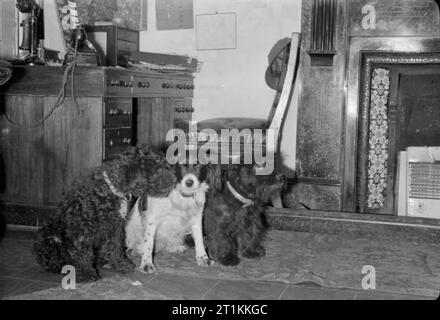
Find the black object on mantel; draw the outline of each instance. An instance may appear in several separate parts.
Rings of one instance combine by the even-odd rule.
[[[308,53],[310,56],[312,66],[333,66],[334,55],[337,53],[334,49],[334,43],[336,23],[337,9],[337,0],[314,0],[312,12],[313,20],[311,34],[311,47]]]

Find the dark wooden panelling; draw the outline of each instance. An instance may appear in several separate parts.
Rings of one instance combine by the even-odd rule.
[[[74,73],[74,95],[80,97],[80,96],[95,97],[107,96],[122,97],[193,97],[194,84],[192,76],[187,74],[163,74],[155,72],[147,72],[135,71],[127,69],[106,67],[76,67]],[[25,67],[13,67],[13,76],[9,82],[0,88],[0,93],[19,95],[27,95],[58,96],[63,83],[63,79],[65,68],[61,67],[25,66]],[[71,96],[72,90],[71,73],[69,73],[65,89],[65,96]]]
[[[65,68],[55,67],[34,66],[32,67],[13,67],[13,76],[7,85],[0,87],[0,93],[33,95],[50,96],[48,95],[57,96],[62,86],[64,72]],[[74,72],[75,96],[102,96],[104,91],[104,68],[87,68],[77,67]],[[71,96],[71,76],[69,75],[68,81],[66,87],[66,96]]]
[[[285,204],[287,207],[291,207],[291,204],[296,204],[296,201],[298,201],[309,209],[313,210],[334,211],[339,211],[341,206],[341,201],[340,186],[334,186],[314,184],[302,183],[301,182],[294,185],[293,186],[289,194],[285,195]]]
[[[330,180],[340,180],[342,127],[343,120],[344,96],[343,90],[345,75],[345,47],[346,43],[344,22],[339,19],[337,20],[334,46],[338,53],[335,58],[333,67],[313,67],[307,51],[311,46],[312,28],[312,1],[303,1],[302,41],[301,60],[301,81],[303,88],[298,110],[298,135],[297,158],[297,171],[299,176],[306,178],[316,178]],[[345,13],[345,1],[338,1],[337,12],[337,17],[343,17]]]
[[[19,203],[28,203],[43,204],[43,196],[44,163],[43,142],[43,131],[42,127],[30,129],[25,129],[19,128],[11,124],[2,116],[1,125],[2,130],[1,135],[2,140],[1,145],[1,155],[5,164],[5,192],[3,198]],[[42,118],[44,109],[44,97],[36,97],[32,99],[22,96],[4,96],[0,98],[2,108],[7,114],[12,121],[24,124],[30,124],[40,120]]]
[[[157,147],[164,147],[167,132],[174,127],[174,119],[176,99],[187,101],[190,108],[192,90],[166,89],[152,93],[155,97],[142,98],[144,87],[140,88],[136,93],[122,94],[108,98],[104,78],[109,77],[135,79],[139,81],[150,81],[158,84],[186,82],[192,85],[192,75],[165,75],[112,68],[77,68],[75,75],[75,87],[76,105],[70,95],[70,82],[66,87],[67,96],[64,102],[51,114],[52,109],[57,99],[58,90],[62,82],[63,68],[55,67],[16,67],[15,77],[9,86],[3,86],[0,90],[0,114],[5,112],[15,122],[25,126],[37,124],[42,120],[44,115],[50,115],[45,121],[35,128],[16,127],[8,123],[5,117],[1,117],[1,153],[5,178],[5,192],[2,199],[6,203],[15,203],[34,206],[50,206],[58,203],[62,194],[78,176],[101,164],[103,159],[105,136],[110,136],[110,129],[124,131],[125,139],[114,139],[126,146],[131,143],[148,143]],[[123,102],[123,109],[139,116],[136,120],[127,114],[122,124],[119,120],[104,125],[104,102],[111,108]],[[133,131],[139,134],[138,142],[136,135]]]
[[[147,143],[153,146],[161,148],[165,146],[165,141],[166,135],[170,129],[174,127],[174,110],[175,98],[151,98],[149,99],[144,98],[139,99],[138,108],[138,143],[142,144]]]
[[[85,172],[89,169],[99,166],[102,161],[102,107],[103,103],[102,98],[78,98],[76,107],[70,99],[49,118],[44,127],[45,180],[44,187],[44,200],[45,204],[55,204],[59,201],[61,194],[80,174]],[[45,112],[53,105],[55,98],[45,98]]]
[[[308,52],[310,56],[312,66],[333,66],[333,57],[336,53],[334,50],[334,45],[336,24],[337,6],[338,0],[314,0],[313,3],[312,9],[311,42],[311,46]]]

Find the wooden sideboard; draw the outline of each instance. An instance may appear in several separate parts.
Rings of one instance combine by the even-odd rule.
[[[69,75],[65,88],[65,102],[52,113],[42,124],[32,128],[24,127],[38,122],[50,112],[57,100],[63,81],[64,67],[27,66],[14,68],[14,76],[8,84],[0,88],[0,112],[1,144],[0,149],[4,173],[2,199],[4,203],[43,207],[57,204],[63,191],[68,187],[73,180],[88,169],[98,166],[105,160],[122,151],[131,145],[147,143],[157,147],[164,147],[166,133],[178,123],[190,120],[193,110],[191,105],[194,87],[192,75],[141,72],[118,68],[100,67],[77,67],[74,74],[73,87],[76,105],[72,97],[72,79]],[[16,126],[6,119],[5,114],[11,120],[25,126]]]

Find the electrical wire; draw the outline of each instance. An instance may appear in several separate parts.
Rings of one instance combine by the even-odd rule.
[[[74,89],[74,80],[75,70],[77,62],[77,57],[78,41],[76,41],[74,50],[73,55],[74,53],[73,62],[68,63],[63,75],[62,86],[58,95],[55,103],[46,115],[44,115],[42,119],[35,123],[31,125],[21,124],[15,121],[10,118],[6,111],[4,115],[5,119],[12,125],[16,127],[21,128],[30,129],[35,128],[45,123],[53,114],[58,108],[64,104],[65,100],[66,86],[67,86],[69,74],[71,75],[71,90],[72,100],[76,107],[79,113],[79,106],[76,100]]]

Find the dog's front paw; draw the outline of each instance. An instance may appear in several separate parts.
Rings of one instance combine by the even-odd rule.
[[[147,274],[151,274],[156,273],[157,270],[154,264],[152,263],[147,263],[145,266],[141,266],[139,269],[140,272]]]
[[[208,267],[214,265],[214,261],[210,259],[209,259],[207,255],[202,255],[204,256],[198,256],[196,257],[198,265],[204,267]]]
[[[260,245],[252,248],[248,248],[245,250],[243,250],[242,255],[244,258],[253,259],[260,258],[264,256],[265,256],[265,248]]]
[[[222,265],[227,266],[237,266],[240,262],[240,260],[236,253],[228,253],[218,258],[218,262]]]

